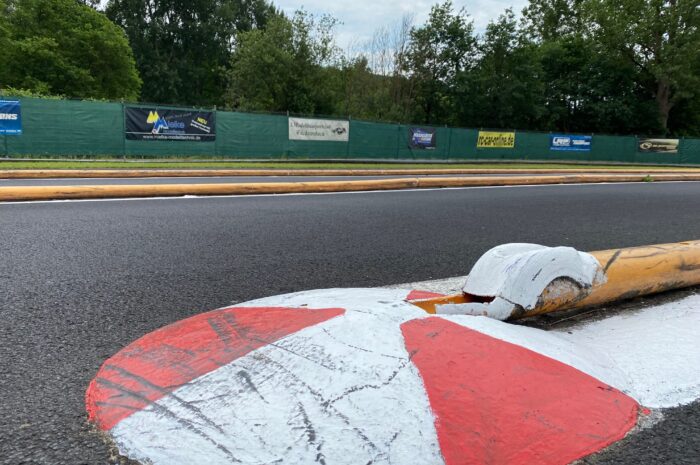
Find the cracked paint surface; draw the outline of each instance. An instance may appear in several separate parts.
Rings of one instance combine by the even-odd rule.
[[[646,309],[628,318],[615,317],[559,332],[547,332],[475,316],[430,316],[405,300],[416,292],[406,289],[330,289],[275,296],[200,315],[144,336],[106,362],[86,394],[91,417],[115,442],[121,454],[145,463],[174,465],[198,463],[217,464],[451,464],[463,463],[562,464],[596,451],[620,438],[635,425],[639,403],[651,408],[673,405],[699,397],[700,362],[693,338],[700,324],[700,297],[672,304],[676,307]],[[656,331],[661,320],[665,331]],[[643,337],[645,344],[633,343]]]
[[[404,302],[408,290],[364,290],[360,301],[351,289],[293,294],[246,303],[244,307],[343,308],[344,314],[305,328],[238,358],[178,388],[172,393],[119,421],[109,432],[123,454],[135,459],[156,464],[193,463],[193,453],[198,456],[197,462],[216,464],[241,463],[259,464],[268,463],[395,463],[440,464],[442,460],[433,424],[434,420],[421,379],[405,348],[400,329],[401,322],[424,315],[422,311]],[[327,307],[323,302],[335,302]]]

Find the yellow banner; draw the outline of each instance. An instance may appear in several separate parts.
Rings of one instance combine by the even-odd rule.
[[[479,131],[477,145],[478,148],[514,148],[515,142],[515,132],[501,132]]]

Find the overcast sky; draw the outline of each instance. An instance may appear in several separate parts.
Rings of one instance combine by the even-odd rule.
[[[327,13],[341,21],[343,25],[338,27],[338,45],[345,48],[351,45],[361,44],[367,42],[378,27],[395,25],[405,13],[411,13],[415,15],[415,24],[422,24],[427,19],[430,9],[439,0],[285,0],[273,0],[274,4],[290,15],[297,9],[301,7],[314,14]],[[490,20],[494,19],[507,8],[512,6],[518,15],[528,0],[452,0],[456,10],[463,6],[474,21],[476,32],[481,33]]]

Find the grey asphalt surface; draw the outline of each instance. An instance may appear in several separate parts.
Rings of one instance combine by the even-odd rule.
[[[83,392],[103,361],[135,339],[162,326],[203,311],[268,295],[326,287],[375,286],[464,275],[482,252],[497,244],[514,241],[573,246],[585,251],[693,239],[700,237],[700,183],[644,183],[629,184],[546,186],[310,195],[0,204],[0,464],[110,464],[110,449],[86,422]],[[664,421],[583,462],[593,464],[700,464],[700,403],[664,411]]]
[[[0,179],[0,187],[7,186],[65,186],[88,185],[129,185],[152,184],[203,184],[226,183],[301,182],[369,180],[405,178],[416,177],[468,177],[495,176],[493,175],[480,175],[419,175],[363,176],[240,176],[218,177],[183,177],[161,178],[157,177],[147,178],[77,178],[55,179]],[[523,176],[517,175],[505,174],[497,176]]]

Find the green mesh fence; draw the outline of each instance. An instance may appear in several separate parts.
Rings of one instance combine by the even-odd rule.
[[[637,137],[593,135],[590,151],[555,151],[550,149],[550,133],[516,131],[515,146],[511,148],[478,148],[477,143],[479,129],[434,127],[436,144],[432,149],[411,148],[409,130],[418,125],[401,125],[352,120],[349,124],[349,138],[348,142],[289,140],[288,117],[283,115],[256,114],[216,111],[216,142],[145,140],[127,140],[124,135],[124,105],[119,103],[20,98],[21,103],[23,134],[19,136],[0,136],[0,154],[9,157],[35,156],[58,157],[92,156],[159,157],[185,156],[200,157],[222,157],[234,159],[345,159],[408,160],[519,160],[685,164],[700,164],[700,139],[681,138],[677,153],[643,153],[639,151]],[[151,108],[165,109],[174,107],[159,106]]]
[[[124,151],[122,104],[21,98],[22,126],[23,132],[22,136],[0,136],[5,139],[2,146],[8,156],[29,154],[54,156],[97,155],[122,155]]]
[[[700,139],[691,139],[687,138],[681,140],[679,151],[679,162],[683,164],[700,164]]]

